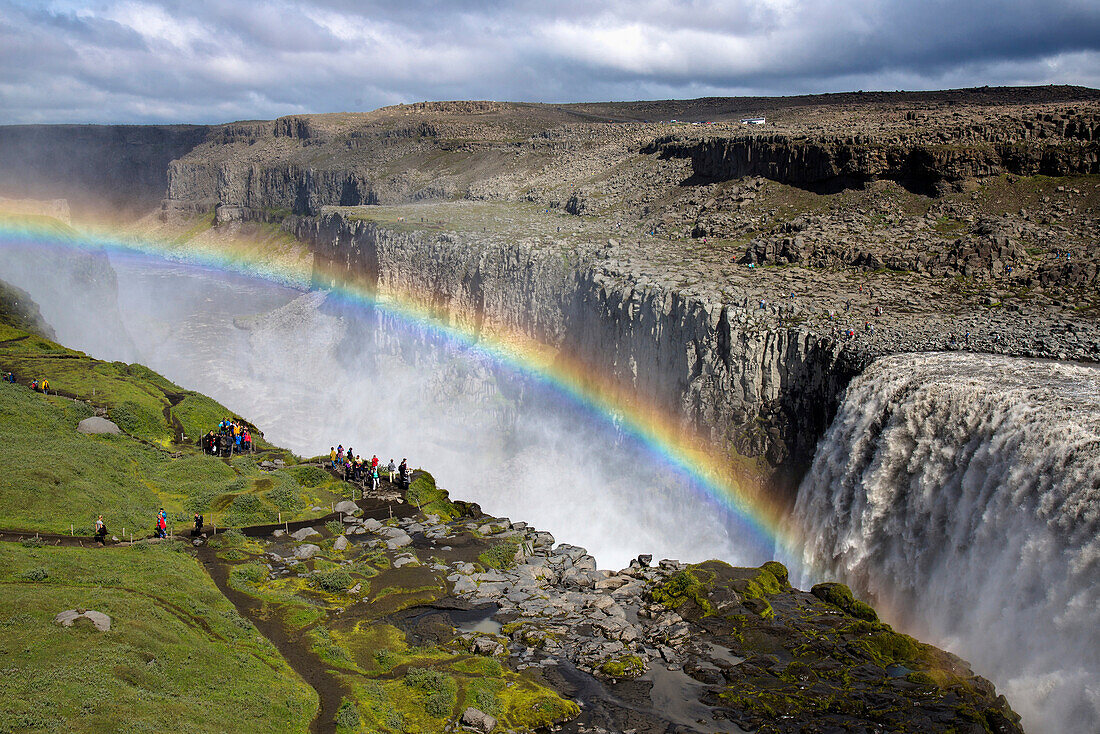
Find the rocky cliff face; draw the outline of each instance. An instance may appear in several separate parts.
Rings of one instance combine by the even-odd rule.
[[[922,193],[935,193],[961,181],[1004,174],[1062,176],[1100,173],[1100,119],[1092,114],[1029,121],[1012,135],[991,126],[975,126],[968,138],[954,136],[949,144],[929,140],[895,137],[878,139],[862,135],[839,137],[809,137],[785,135],[694,136],[670,135],[655,139],[643,152],[690,159],[694,173],[702,181],[726,181],[754,175],[817,191],[833,191],[877,179],[891,179]]]
[[[498,244],[450,233],[401,232],[329,212],[322,217],[298,219],[295,234],[313,244],[321,288],[340,284],[335,279],[362,279],[378,291],[419,294],[442,319],[482,333],[515,331],[550,345],[597,374],[609,377],[647,404],[660,408],[729,450],[739,468],[768,474],[783,489],[792,488],[812,457],[815,442],[829,424],[845,385],[862,368],[863,360],[831,340],[800,328],[759,329],[748,326],[744,306],[715,302],[624,276],[590,253],[561,251],[557,246]]]
[[[187,125],[159,126],[32,125],[0,127],[0,194],[17,198],[68,198],[74,215],[111,213],[129,215],[144,214],[164,197],[169,162],[186,154],[204,139],[209,127]]]

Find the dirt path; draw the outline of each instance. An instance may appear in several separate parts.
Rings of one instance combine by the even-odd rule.
[[[219,590],[234,606],[241,615],[253,623],[257,628],[276,648],[282,656],[301,678],[317,692],[319,699],[319,709],[310,726],[312,734],[332,734],[336,731],[335,717],[341,701],[349,692],[348,688],[335,676],[324,662],[310,649],[309,638],[305,635],[288,633],[277,616],[269,617],[262,613],[262,602],[233,588],[229,582],[230,565],[217,558],[216,549],[204,544],[198,547],[198,557]]]

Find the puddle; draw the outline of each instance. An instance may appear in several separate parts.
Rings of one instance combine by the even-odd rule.
[[[498,605],[492,604],[485,607],[481,607],[470,610],[455,610],[447,613],[458,632],[471,632],[489,634],[500,634],[504,625],[492,618],[499,610]]]
[[[712,658],[726,663],[731,666],[735,666],[743,662],[744,658],[734,655],[728,648],[708,642],[704,642],[705,654]]]
[[[703,734],[716,734],[720,732],[743,732],[729,721],[715,722],[710,708],[699,702],[698,698],[707,687],[681,671],[672,671],[659,664],[654,664],[640,680],[652,682],[650,696],[653,708],[663,718],[675,724]]]

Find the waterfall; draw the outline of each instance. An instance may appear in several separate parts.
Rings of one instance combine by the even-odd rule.
[[[842,579],[878,605],[892,623],[962,655],[981,674],[994,681],[1033,732],[1100,732],[1100,367],[950,353],[893,356],[879,360],[852,382],[799,490],[794,515],[806,535],[802,559],[819,574]]]

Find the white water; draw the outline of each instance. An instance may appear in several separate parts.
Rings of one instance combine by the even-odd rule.
[[[851,384],[834,423],[820,443],[811,469],[799,490],[795,518],[805,529],[804,560],[882,604],[896,624],[960,654],[1006,695],[1030,732],[1098,732],[1100,728],[1100,370],[1096,367],[959,354],[890,356],[877,362]]]

